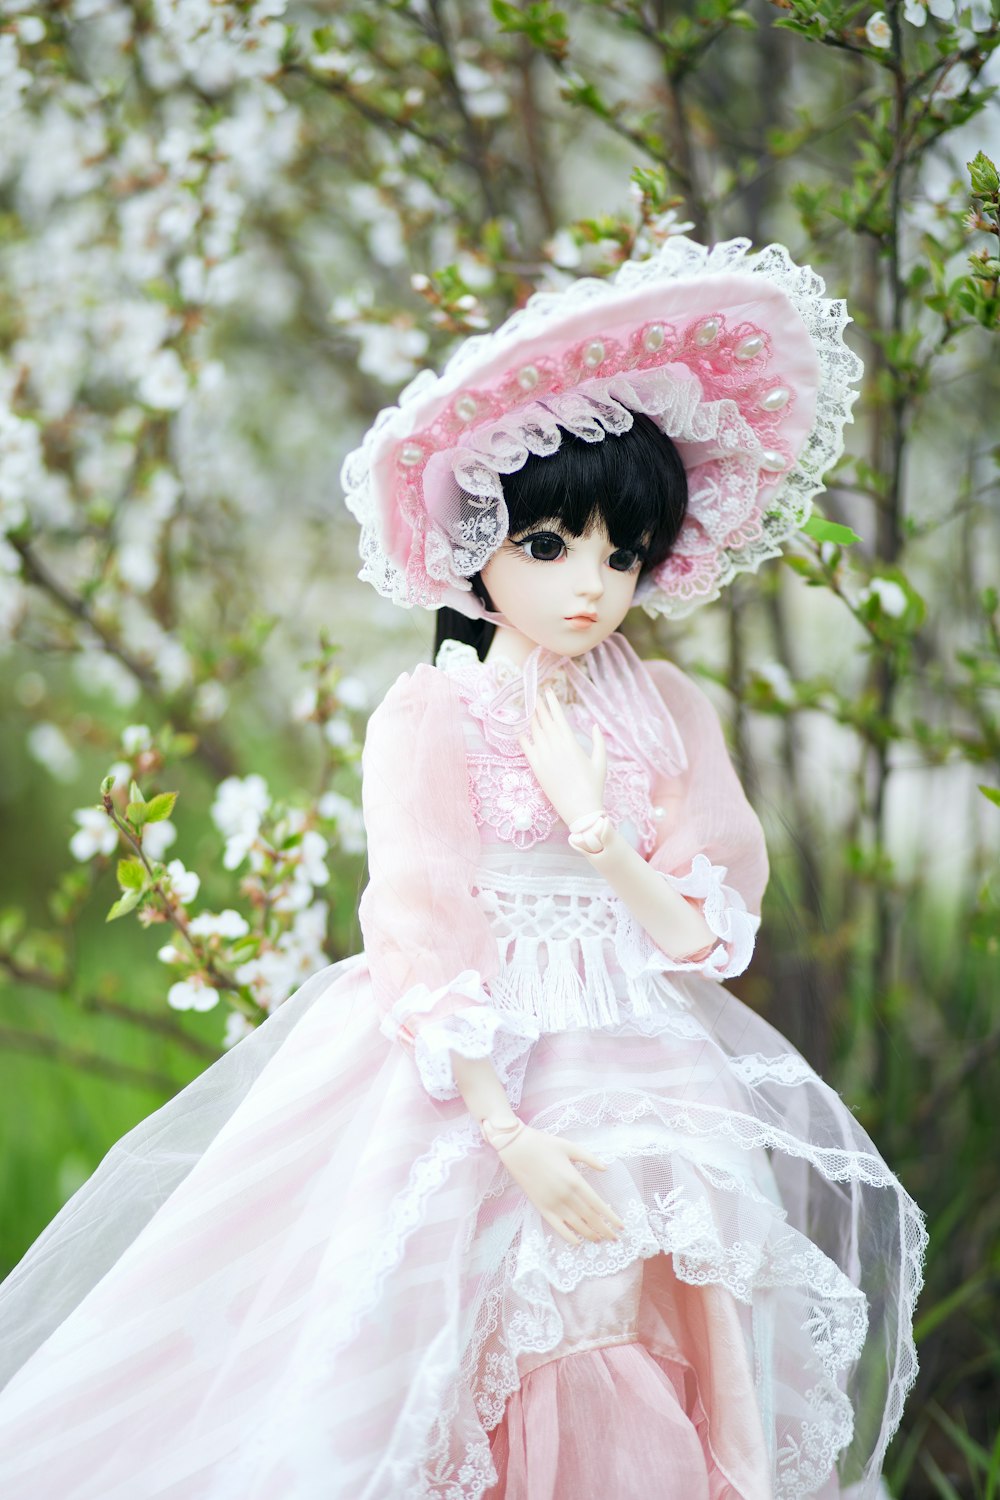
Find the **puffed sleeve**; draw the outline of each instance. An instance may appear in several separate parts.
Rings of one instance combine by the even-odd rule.
[[[534,1023],[493,1008],[487,986],[500,965],[497,944],[486,917],[470,893],[481,841],[468,796],[468,779],[463,736],[463,708],[450,679],[440,670],[424,665],[400,677],[369,720],[362,760],[362,803],[368,841],[369,882],[360,900],[359,916],[382,1032],[411,1051],[425,1089],[438,1100],[458,1098],[450,1052],[471,1058],[489,1057],[509,1094],[539,1033]]]
[[[763,831],[731,763],[718,714],[706,694],[675,666],[663,660],[644,663],[678,727],[688,763],[684,773],[655,780],[652,790],[654,806],[659,809],[657,842],[648,860],[652,867],[701,912],[716,941],[700,953],[681,961],[667,957],[634,922],[623,935],[628,970],[695,971],[720,979],[742,974],[750,962],[760,921],[761,902],[768,876],[768,862]]]

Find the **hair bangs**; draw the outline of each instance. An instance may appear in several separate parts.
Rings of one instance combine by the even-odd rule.
[[[591,443],[567,431],[557,452],[547,456],[531,455],[521,469],[504,476],[502,481],[509,517],[509,535],[516,538],[545,521],[557,523],[572,536],[582,536],[601,522],[616,548],[641,548],[646,568],[655,566],[668,556],[688,508],[686,474],[675,445],[646,414],[636,413],[629,431]]]

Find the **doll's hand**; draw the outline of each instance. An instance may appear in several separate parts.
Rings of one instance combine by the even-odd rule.
[[[549,1224],[563,1238],[575,1246],[581,1238],[594,1242],[618,1238],[614,1230],[626,1227],[612,1207],[602,1200],[573,1165],[574,1160],[604,1171],[604,1165],[590,1153],[569,1140],[526,1126],[510,1144],[499,1149],[498,1154],[511,1176]]]
[[[569,724],[562,706],[552,690],[548,689],[539,697],[531,723],[531,738],[520,736],[519,743],[541,788],[567,826],[578,818],[601,809],[603,804],[607,762],[606,746],[599,726],[595,723],[592,734],[593,748],[589,755],[581,746]]]

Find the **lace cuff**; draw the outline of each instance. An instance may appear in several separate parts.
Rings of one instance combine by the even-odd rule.
[[[460,1097],[453,1073],[451,1051],[468,1058],[489,1058],[504,1088],[516,1081],[518,1100],[525,1061],[540,1032],[532,1018],[499,1011],[492,1006],[478,970],[465,970],[450,983],[432,992],[422,983],[412,988],[398,1000],[381,1024],[381,1033],[411,1049],[423,1085],[432,1098],[444,1101]],[[461,997],[477,1002],[433,1017],[432,1012],[446,1001]]]
[[[671,958],[662,951],[622,902],[616,937],[616,947],[622,967],[631,978],[644,974],[684,971],[696,971],[717,979],[733,977],[746,970],[752,956],[760,918],[747,911],[744,899],[735,888],[723,884],[727,867],[713,865],[704,853],[694,856],[689,873],[679,876],[658,871],[659,877],[685,897],[700,904],[702,914],[710,930],[718,940],[705,955],[684,960]]]

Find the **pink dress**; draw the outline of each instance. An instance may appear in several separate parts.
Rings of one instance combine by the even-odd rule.
[[[882,1458],[916,1369],[911,1329],[925,1235],[920,1213],[840,1099],[777,1032],[724,988],[750,962],[767,871],[762,831],[735,777],[711,703],[675,666],[641,662],[616,635],[574,664],[537,650],[522,673],[455,646],[397,682],[371,718],[362,768],[371,878],[359,908],[366,951],[317,973],[246,1040],[117,1144],[0,1289],[6,1385],[0,1393],[0,1490],[7,1500],[500,1500],[774,1500],[876,1494]],[[584,742],[596,717],[609,743],[608,811],[657,872],[702,910],[716,942],[698,961],[677,962],[658,949],[584,857],[574,852],[516,745],[541,681],[553,685]],[[583,1173],[627,1224],[615,1242],[568,1244],[550,1229],[481,1138],[454,1086],[450,1052],[491,1058],[517,1112],[534,1127],[579,1140],[609,1165]]]

